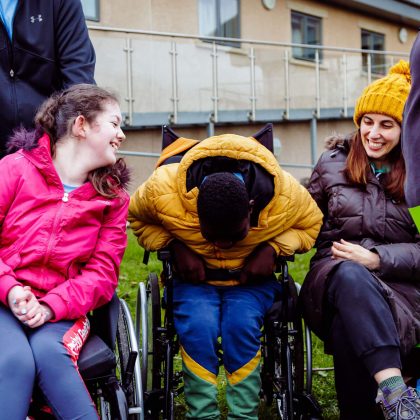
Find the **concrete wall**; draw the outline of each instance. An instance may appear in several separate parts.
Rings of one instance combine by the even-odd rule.
[[[278,0],[274,10],[267,11],[260,0],[240,0],[241,37],[245,39],[285,42],[291,42],[291,10],[322,17],[323,45],[335,47],[361,48],[361,28],[385,34],[385,46],[387,50],[408,53],[417,33],[417,28],[405,26],[408,32],[408,41],[402,44],[398,37],[399,23],[387,21],[373,15],[356,12],[320,1],[302,0]],[[104,26],[199,35],[197,0],[128,0],[120,1],[100,0],[100,22],[87,22],[92,26]],[[139,113],[156,112],[170,113],[172,108],[170,40],[158,36],[131,36],[133,44],[133,72],[134,110]],[[202,111],[210,114],[212,109],[211,62],[211,48],[209,44],[196,40],[186,40],[178,43],[178,64],[180,111]],[[249,108],[249,45],[243,43],[242,48],[219,47],[220,109],[233,110]],[[127,34],[115,34],[90,30],[97,54],[97,83],[109,87],[120,93],[123,112],[127,110],[126,54],[125,50]],[[262,108],[283,108],[285,103],[283,48],[256,47],[257,107]],[[279,161],[285,163],[311,164],[310,121],[300,122],[284,121],[275,125],[275,135],[281,142]],[[325,52],[321,69],[321,107],[342,107],[342,52]],[[315,67],[313,63],[291,60],[290,73],[291,107],[314,109]],[[126,130],[127,140],[123,147],[124,150],[159,153],[161,145],[160,129],[155,127],[132,131]],[[356,99],[367,82],[367,75],[361,72],[361,54],[357,53],[348,57],[348,106],[352,107]],[[351,118],[340,120],[319,120],[317,128],[317,157],[323,151],[323,138],[335,132],[348,133],[354,129]],[[127,161],[133,169],[134,176],[131,191],[152,172],[156,158],[144,157],[128,157]],[[258,131],[263,124],[216,125],[216,134],[231,132],[248,136]],[[203,126],[173,127],[181,135],[192,138],[203,139],[207,137],[207,128]],[[287,168],[298,180],[309,176],[310,169]],[[388,57],[388,65],[399,58]]]
[[[403,45],[398,39],[398,31],[401,25],[397,23],[389,22],[377,17],[328,4],[321,1],[301,0],[278,0],[275,8],[269,11],[265,8],[260,0],[240,0],[241,18],[241,38],[290,42],[291,34],[290,11],[293,10],[323,18],[323,45],[360,48],[360,28],[386,34],[386,50],[408,51],[417,33],[417,27],[405,27],[408,31],[408,41]],[[90,22],[88,24],[137,29],[170,32],[198,35],[198,2],[194,0],[128,0],[120,1],[100,0],[100,22]]]
[[[311,164],[311,156],[310,121],[300,122],[288,122],[274,125],[274,137],[280,140],[280,148],[275,150],[276,156],[280,163],[291,164]],[[154,130],[126,131],[127,140],[123,143],[122,150],[159,154],[161,150],[161,130],[153,129]],[[157,161],[156,157],[125,156],[125,160],[132,171],[132,181],[130,188],[130,193],[151,174]],[[354,130],[354,126],[351,120],[318,121],[318,127],[317,158],[324,150],[324,139],[333,134],[348,134]],[[237,126],[219,126],[215,128],[215,135],[230,133],[246,136],[251,136],[260,130],[263,126],[262,124],[252,124]],[[203,140],[208,137],[206,127],[180,128],[173,128],[178,135],[199,140]],[[293,168],[285,165],[284,169],[301,181],[310,176],[311,169]]]

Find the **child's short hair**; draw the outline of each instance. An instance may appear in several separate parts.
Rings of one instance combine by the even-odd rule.
[[[249,214],[249,196],[244,182],[235,175],[228,172],[209,174],[203,181],[200,187],[197,202],[197,208],[200,224],[205,224],[207,228],[216,234],[221,234],[224,238],[243,221]]]

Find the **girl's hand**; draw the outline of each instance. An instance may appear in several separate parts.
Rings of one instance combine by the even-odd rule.
[[[26,325],[31,328],[37,328],[51,320],[53,316],[51,309],[45,304],[40,303],[37,311],[32,318],[26,321],[25,324]]]
[[[350,243],[341,238],[340,242],[333,242],[331,250],[333,259],[340,258],[357,262],[363,265],[370,270],[377,270],[380,266],[380,258],[378,254],[374,253],[359,245]]]
[[[16,318],[30,328],[36,328],[49,321],[52,317],[52,311],[47,305],[41,304],[31,290],[29,286],[15,286],[10,291],[8,295],[8,300],[9,306]]]
[[[14,315],[19,319],[23,321],[21,318],[25,317],[27,313],[29,308],[27,307],[28,303],[32,298],[36,299],[32,292],[31,292],[29,287],[17,286],[13,286],[10,290],[7,297],[9,307]]]

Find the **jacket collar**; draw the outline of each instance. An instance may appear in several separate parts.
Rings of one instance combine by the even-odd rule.
[[[44,177],[49,185],[52,185],[63,191],[63,184],[55,168],[52,160],[50,142],[51,142],[48,134],[44,133],[38,140],[38,145],[36,148],[29,150],[22,150],[20,151],[40,172]],[[90,182],[86,182],[85,184],[75,190],[73,194],[76,195],[81,195],[87,198],[98,194]]]

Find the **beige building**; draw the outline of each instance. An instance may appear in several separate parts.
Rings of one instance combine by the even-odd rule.
[[[282,165],[299,179],[307,177],[323,148],[323,138],[334,132],[348,133],[353,129],[352,114],[355,101],[365,85],[384,74],[392,64],[402,58],[407,59],[420,22],[420,1],[340,0],[135,0],[114,1],[105,0],[82,0],[97,58],[96,79],[98,84],[116,90],[120,95],[128,140],[123,147],[127,160],[134,171],[133,189],[151,173],[161,148],[161,126],[165,124],[186,137],[203,139],[213,134],[228,132],[251,135],[269,121],[275,124],[275,153]]]

